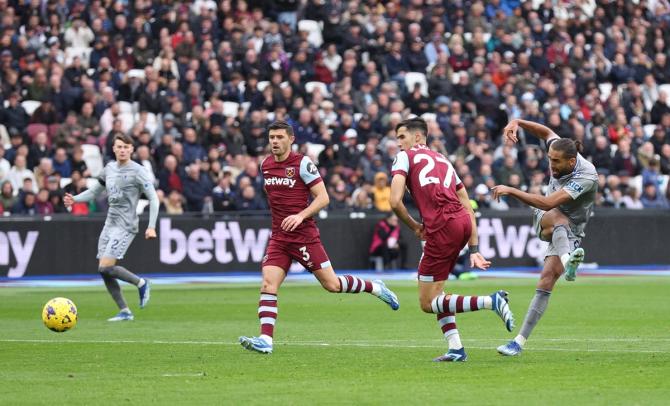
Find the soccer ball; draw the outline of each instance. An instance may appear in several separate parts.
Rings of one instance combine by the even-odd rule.
[[[55,332],[63,332],[75,327],[78,318],[77,313],[77,309],[74,303],[66,298],[59,297],[51,299],[47,302],[43,309],[42,316],[43,321],[46,327]]]

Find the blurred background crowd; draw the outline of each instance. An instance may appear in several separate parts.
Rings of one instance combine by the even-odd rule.
[[[489,190],[494,184],[506,184],[542,194],[549,174],[544,146],[533,136],[523,133],[520,145],[502,145],[501,130],[510,119],[521,118],[543,123],[561,136],[579,140],[601,176],[597,205],[631,209],[668,208],[670,163],[670,4],[667,0],[439,1],[435,0],[361,1],[318,0],[226,1],[0,0],[0,211],[15,214],[45,214],[63,212],[62,194],[82,192],[113,156],[109,142],[118,133],[130,134],[136,142],[134,159],[153,173],[164,211],[171,213],[266,209],[258,163],[268,154],[266,126],[275,119],[287,120],[294,126],[297,149],[317,162],[331,197],[330,209],[389,212],[389,173],[399,146],[394,138],[394,124],[414,114],[429,121],[429,146],[448,155],[478,207],[502,210],[521,206],[516,200],[492,201]],[[104,198],[96,202],[74,206],[74,215],[104,210]]]

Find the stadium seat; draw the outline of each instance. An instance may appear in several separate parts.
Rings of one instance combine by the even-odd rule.
[[[363,115],[363,113],[359,113],[361,112],[357,113],[354,113],[353,118],[356,123],[360,120]]]
[[[240,105],[243,110],[245,115],[247,114],[251,105],[251,102],[244,102],[240,104]]]
[[[246,89],[246,81],[240,81],[240,82],[237,87],[238,87],[238,90],[240,93],[244,93]]]
[[[425,121],[429,122],[432,121],[436,121],[436,115],[437,114],[428,112],[421,115],[421,116]]]
[[[266,87],[270,85],[270,82],[268,81],[259,81],[257,84],[257,89],[259,92],[263,92],[263,91]]]
[[[63,177],[65,178],[61,178],[60,183],[60,187],[63,188],[72,183],[72,179],[68,177],[67,178]]]
[[[418,72],[407,72],[404,79],[406,88],[408,92],[412,91],[416,83],[420,84],[421,94],[428,97],[428,83],[425,74]]]
[[[305,84],[305,88],[306,92],[311,94],[317,88],[319,88],[321,93],[324,97],[328,97],[330,96],[330,92],[329,92],[326,84],[322,82],[314,81],[310,81]]]
[[[31,141],[32,142],[33,142],[37,134],[41,132],[49,133],[47,125],[38,123],[32,123],[34,124],[29,124],[26,128],[26,133]],[[50,137],[49,139],[48,137],[48,145],[50,145],[51,141]]]
[[[143,69],[130,69],[127,74],[129,78],[135,77],[140,79],[143,81],[144,81],[146,77]]]
[[[66,47],[65,50],[65,61],[64,65],[67,66],[71,65],[72,62],[75,57],[80,57],[83,68],[88,68],[89,63],[89,59],[92,48],[88,47]]]
[[[223,115],[226,117],[236,117],[238,113],[239,107],[239,103],[228,101],[224,101],[223,104]]]
[[[83,144],[82,147],[83,154],[83,158],[85,162],[91,173],[91,176],[94,177],[98,176],[102,171],[104,164],[103,159],[100,148],[96,145],[87,144]]]
[[[598,86],[599,89],[601,94],[600,95],[600,100],[603,102],[607,101],[611,93],[613,87],[612,83],[600,83]]]
[[[6,128],[3,124],[0,124],[0,145],[4,146],[5,150],[11,147],[9,134]]]
[[[41,105],[41,101],[31,100],[25,100],[21,102],[21,106],[23,107],[27,114],[32,116],[35,110]]]
[[[136,120],[132,110],[128,112],[122,112],[119,116],[120,121],[121,119],[123,130],[127,132],[131,130],[136,122]]]
[[[660,84],[658,88],[659,92],[664,91],[668,97],[666,100],[666,103],[669,107],[670,105],[670,84]]]
[[[120,101],[116,103],[118,103],[121,113],[132,113],[133,111],[133,107],[131,103],[126,101]]]
[[[298,31],[306,31],[309,33],[307,39],[309,44],[317,48],[321,47],[323,43],[322,30],[320,25],[317,21],[311,20],[302,20],[298,22]]]
[[[306,143],[307,149],[307,155],[316,159],[318,159],[319,154],[325,149],[325,145],[321,144],[310,143]]]
[[[654,124],[647,124],[643,126],[645,137],[647,139],[651,138],[656,127],[656,125]]]
[[[152,134],[157,130],[158,126],[158,122],[157,118],[155,114],[150,112],[146,112],[146,119],[144,127],[152,133]]]

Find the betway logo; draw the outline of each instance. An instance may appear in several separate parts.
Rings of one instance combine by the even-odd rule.
[[[296,183],[296,179],[284,178],[272,177],[270,178],[265,178],[264,180],[265,186],[270,186],[274,185],[281,186],[288,186],[292,189],[294,187]]]
[[[257,233],[252,229],[246,229],[243,236],[238,223],[234,221],[224,222],[225,221],[215,222],[212,230],[201,228],[195,229],[187,235],[182,231],[171,226],[171,219],[163,218],[160,222],[160,262],[166,264],[178,264],[187,257],[194,263],[199,264],[209,263],[214,259],[219,263],[224,264],[229,263],[236,259],[240,263],[248,262],[250,257],[252,262],[261,262],[271,231],[267,228],[259,229]]]
[[[10,252],[13,253],[16,265],[8,269],[7,277],[14,278],[19,278],[23,276],[26,270],[39,235],[39,231],[29,231],[25,239],[22,243],[19,232],[15,231],[0,232],[0,265],[10,265]]]
[[[504,228],[501,219],[492,218],[494,219],[483,218],[478,221],[479,248],[482,255],[486,258],[522,258],[526,254],[533,258],[538,258],[544,255],[547,244],[539,239],[530,225],[524,225],[518,226],[510,225]],[[495,247],[492,245],[491,238],[495,240]]]

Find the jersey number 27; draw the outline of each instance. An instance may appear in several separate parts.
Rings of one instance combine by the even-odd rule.
[[[440,183],[439,177],[429,176],[427,175],[435,168],[436,160],[440,163],[444,163],[447,167],[446,175],[443,181],[443,185],[448,188],[451,184],[454,172],[454,168],[448,160],[438,155],[434,160],[430,155],[424,154],[416,154],[413,159],[413,163],[417,164],[423,161],[427,161],[426,165],[421,170],[419,173],[419,181],[421,188],[429,184],[436,184]]]

